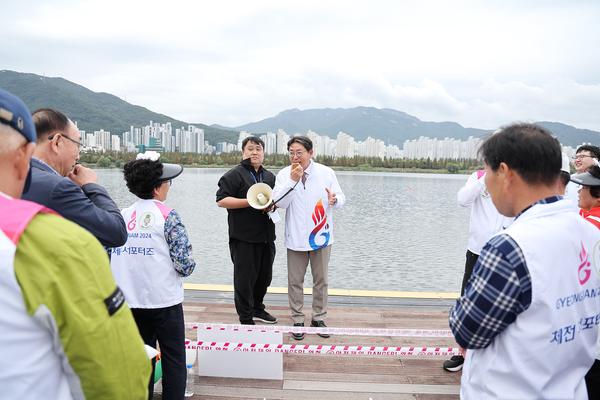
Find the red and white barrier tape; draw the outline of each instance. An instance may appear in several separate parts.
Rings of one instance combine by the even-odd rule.
[[[345,345],[321,345],[275,344],[236,343],[228,342],[207,342],[203,341],[191,342],[186,341],[186,348],[191,349],[195,348],[200,351],[225,351],[263,353],[278,353],[320,355],[318,354],[333,355],[374,356],[449,356],[461,354],[459,348],[445,347],[422,347],[404,346],[400,347],[392,346],[363,346],[359,345],[355,346]]]
[[[328,327],[324,328],[259,325],[220,324],[206,323],[186,323],[188,328],[215,331],[263,332],[302,333],[313,334],[322,333],[334,335],[361,336],[380,336],[403,337],[453,337],[450,330],[400,329],[359,328],[342,328]]]

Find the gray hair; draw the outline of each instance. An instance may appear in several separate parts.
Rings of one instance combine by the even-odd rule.
[[[0,123],[0,155],[3,155],[7,153],[15,150],[24,144],[26,141],[25,137],[16,130],[10,126],[2,123]]]

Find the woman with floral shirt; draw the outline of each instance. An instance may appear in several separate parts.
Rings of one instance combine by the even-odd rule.
[[[124,246],[111,249],[111,266],[117,283],[121,288],[131,309],[141,335],[145,343],[155,348],[158,341],[162,355],[163,381],[163,399],[183,399],[186,383],[184,320],[182,303],[184,295],[183,279],[194,271],[195,263],[192,257],[192,248],[186,231],[177,212],[164,204],[173,179],[181,174],[183,167],[175,164],[164,164],[159,161],[159,154],[154,152],[146,152],[124,166],[124,176],[128,189],[139,198],[133,205],[121,211],[127,226],[128,239]],[[153,380],[149,384],[149,400],[153,395]]]

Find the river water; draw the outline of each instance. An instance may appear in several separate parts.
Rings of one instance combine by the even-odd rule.
[[[456,206],[456,193],[466,181],[467,175],[417,174],[340,171],[336,175],[348,200],[343,208],[334,211],[334,241],[329,269],[330,288],[351,289],[418,291],[459,291],[462,277],[467,240],[469,210]],[[215,197],[218,180],[227,169],[186,168],[181,176],[174,180],[166,203],[179,212],[190,236],[197,265],[195,272],[186,281],[197,283],[232,284],[233,270],[229,254],[227,228],[227,211],[216,206]],[[98,169],[98,179],[121,208],[128,206],[137,199],[126,188],[121,171],[117,169]],[[276,226],[277,238],[276,243],[277,253],[273,268],[273,286],[287,287],[286,252],[283,242],[284,234],[284,210],[279,210],[282,220]],[[305,285],[313,286],[308,272]]]

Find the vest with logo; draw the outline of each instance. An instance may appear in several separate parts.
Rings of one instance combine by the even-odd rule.
[[[130,308],[163,308],[182,303],[184,294],[182,277],[177,273],[170,257],[169,248],[165,238],[165,221],[171,209],[158,200],[137,200],[132,206],[121,211],[123,217],[127,225],[128,239],[125,245],[111,250],[111,266],[115,280],[124,293]]]
[[[598,325],[600,321],[600,281],[597,274],[594,254],[599,250],[600,232],[577,215],[569,201],[563,199],[553,203],[535,205],[523,214],[504,232],[514,239],[523,252],[531,279],[532,295],[530,307],[517,316],[516,320],[497,336],[487,348],[467,351],[461,383],[461,398],[468,399],[500,398],[505,399],[587,399],[584,377],[594,360]]]
[[[16,399],[73,399],[67,377],[63,371],[62,361],[55,348],[54,339],[50,331],[40,326],[40,322],[28,314],[21,289],[15,275],[14,263],[17,246],[21,236],[37,213],[50,211],[38,204],[27,201],[5,198],[0,193],[0,330],[2,346],[2,353],[0,357],[0,393]]]

